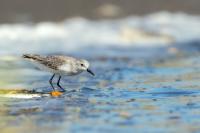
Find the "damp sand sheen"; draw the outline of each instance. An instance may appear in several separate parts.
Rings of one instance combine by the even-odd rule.
[[[0,97],[5,98],[12,98],[27,99],[35,98],[46,97],[51,96],[51,93],[41,93],[33,91],[22,89],[0,89]]]

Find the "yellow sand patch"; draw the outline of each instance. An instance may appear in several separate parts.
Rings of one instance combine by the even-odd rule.
[[[26,93],[24,94],[31,93],[29,94],[33,93],[33,91],[22,89],[0,89],[0,94],[13,94]]]
[[[20,98],[25,99],[38,98],[44,96],[49,96],[49,94],[43,94],[35,92],[30,90],[20,89],[0,89],[0,97],[11,98]]]

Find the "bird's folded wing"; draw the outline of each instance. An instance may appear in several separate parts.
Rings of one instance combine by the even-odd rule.
[[[62,56],[48,56],[44,58],[42,59],[44,60],[38,60],[39,63],[44,65],[52,69],[56,70],[60,69],[58,68],[67,62],[66,61],[63,57],[62,59]]]

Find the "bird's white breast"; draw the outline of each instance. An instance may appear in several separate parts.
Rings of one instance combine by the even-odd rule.
[[[75,75],[81,72],[77,71],[77,69],[75,69],[75,67],[69,64],[65,64],[59,67],[59,71],[61,75]]]

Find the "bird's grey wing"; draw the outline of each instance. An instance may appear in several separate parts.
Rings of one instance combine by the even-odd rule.
[[[56,70],[60,69],[58,68],[63,65],[66,61],[63,57],[62,59],[62,56],[45,56],[47,57],[43,58],[43,60],[38,61],[39,63],[44,65],[52,69]]]

